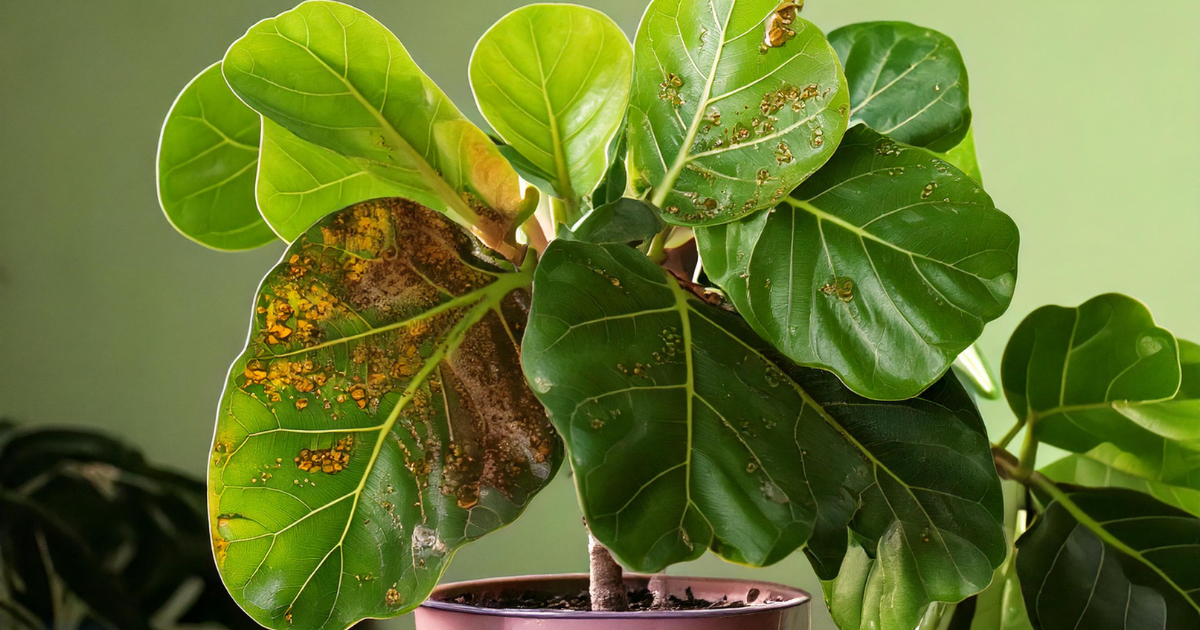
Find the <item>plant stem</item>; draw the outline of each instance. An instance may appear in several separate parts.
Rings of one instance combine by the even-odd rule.
[[[665,251],[665,246],[668,236],[672,230],[672,226],[667,226],[654,237],[651,243],[647,256],[655,263],[660,263],[666,258]]]
[[[628,609],[628,595],[624,584],[622,567],[612,558],[611,552],[589,533],[590,579],[589,590],[592,611],[624,611]]]
[[[1019,432],[1021,428],[1025,426],[1025,422],[1022,420],[1018,420],[1014,425],[997,444],[1000,448],[1006,448],[1009,443],[1014,439]]]
[[[553,232],[557,237],[558,231],[559,224],[569,225],[568,209],[564,201],[556,197],[551,196],[550,200],[552,220],[554,224],[553,227]]]
[[[1038,447],[1038,441],[1034,436],[1033,425],[1033,421],[1027,421],[1025,438],[1019,456],[1019,466],[1023,471],[1027,471],[1031,473],[1036,469],[1036,459]]]

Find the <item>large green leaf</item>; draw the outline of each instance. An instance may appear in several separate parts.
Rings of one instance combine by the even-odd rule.
[[[540,4],[520,8],[503,17],[485,33],[476,46],[470,62],[470,80],[480,111],[500,136],[540,170],[551,175],[554,195],[578,209],[582,197],[593,191],[609,164],[608,147],[620,127],[629,98],[633,53],[626,36],[610,18],[595,9],[565,4]]]
[[[388,178],[393,184],[422,192],[411,197],[473,226],[494,247],[502,242],[521,203],[517,175],[486,134],[470,123],[414,62],[396,37],[380,23],[358,9],[337,2],[309,1],[276,17],[260,21],[229,48],[222,66],[227,82],[244,102],[301,138],[361,163],[382,165],[372,173]],[[325,208],[330,213],[341,206]]]
[[[1030,618],[1036,630],[1195,630],[1200,622],[1200,519],[1143,494],[1125,489],[1077,489],[1066,492],[1066,503],[1059,499],[1051,503],[1030,529],[1017,543],[1017,569]]]
[[[626,564],[639,571],[657,571],[669,564],[698,557],[707,547],[727,560],[752,565],[770,564],[804,546],[823,580],[848,575],[866,554],[858,544],[877,557],[882,593],[892,604],[881,628],[911,630],[931,601],[956,601],[984,588],[1005,555],[1001,492],[983,427],[968,393],[949,375],[914,400],[895,403],[867,400],[850,393],[831,373],[798,367],[778,357],[737,316],[698,297],[633,248],[559,240],[549,245],[535,275],[536,292],[521,356],[526,374],[568,446],[581,502],[590,530]],[[829,594],[832,608],[867,606],[836,588]],[[847,527],[853,531],[856,546],[847,554]]]
[[[721,224],[774,204],[829,159],[845,131],[849,108],[845,79],[832,48],[817,27],[796,15],[796,5],[769,0],[653,0],[647,11],[635,39],[635,69],[629,119],[632,170],[638,190],[653,189],[653,201],[668,222],[684,225]],[[774,46],[767,46],[763,37],[768,25],[775,25]]]
[[[305,232],[315,222],[331,211],[374,198],[399,196],[417,199],[425,197],[424,191],[407,183],[404,171],[388,164],[344,156],[336,152],[306,141],[269,119],[264,118],[260,162],[256,191],[259,206],[264,218],[281,238],[290,242]]]
[[[1137,490],[1151,495],[1161,501],[1200,516],[1200,490],[1155,480],[1155,475],[1139,475],[1126,470],[1137,470],[1139,462],[1110,444],[1103,444],[1084,454],[1072,454],[1060,459],[1041,469],[1042,473],[1056,481],[1094,487],[1116,487]]]
[[[936,151],[947,151],[959,144],[967,133],[971,122],[971,112],[968,101],[968,77],[960,52],[952,39],[936,31],[905,22],[869,22],[848,25],[829,33],[829,40],[843,63],[850,93],[850,124],[861,122],[902,142]]]
[[[366,201],[325,218],[296,241],[260,287],[247,349],[233,366],[219,412],[209,479],[213,539],[221,575],[235,598],[257,621],[274,628],[344,628],[365,617],[395,617],[415,607],[430,593],[456,548],[514,520],[534,493],[551,478],[561,449],[544,413],[520,374],[518,348],[529,296],[530,269],[515,271],[442,215],[403,199]]]
[[[775,209],[735,223],[696,230],[705,270],[724,290],[755,330],[798,363],[834,370],[853,391],[872,398],[897,399],[911,397],[938,378],[981,333],[985,324],[1001,315],[1010,303],[1016,279],[1019,234],[1011,219],[996,209],[990,197],[962,172],[923,149],[901,145],[860,125],[850,130],[832,160]]]
[[[1087,453],[1106,443],[1113,446],[1103,460],[1120,471],[1162,484],[1200,490],[1200,369],[1200,346],[1177,339],[1168,331],[1155,325],[1148,309],[1135,299],[1119,294],[1105,294],[1092,299],[1075,308],[1048,305],[1033,312],[1018,327],[1007,345],[1001,368],[1003,387],[1014,414],[1025,420],[1039,440],[1075,453]]]
[[[276,237],[260,215],[255,203],[254,184],[259,155],[260,117],[236,97],[224,81],[219,63],[204,70],[186,86],[170,109],[161,133],[157,161],[158,194],[161,206],[171,224],[181,233],[202,245],[221,250],[241,250],[254,248],[272,241]]]

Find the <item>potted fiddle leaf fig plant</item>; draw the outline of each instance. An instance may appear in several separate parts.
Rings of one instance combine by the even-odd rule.
[[[975,156],[967,72],[954,41],[937,31],[901,22],[858,23],[825,33],[801,16],[802,3],[767,0],[652,0],[632,42],[598,10],[565,4],[534,4],[509,13],[481,37],[468,76],[490,137],[448,100],[387,28],[354,6],[310,1],[255,25],[185,88],[167,116],[159,152],[160,199],[167,216],[182,233],[210,248],[244,250],[281,238],[290,245],[257,290],[246,349],[233,365],[220,403],[209,468],[209,513],[216,564],[227,588],[253,619],[271,628],[336,628],[417,611],[420,628],[568,627],[573,628],[807,628],[806,594],[778,585],[660,575],[666,567],[711,552],[728,561],[762,567],[802,550],[823,582],[824,600],[840,628],[1033,627],[1055,630],[1086,616],[1091,628],[1158,618],[1168,628],[1195,627],[1197,576],[1196,505],[1195,347],[1157,328],[1131,298],[1105,296],[1076,309],[1040,309],[1018,330],[1003,361],[1003,386],[1022,422],[993,448],[970,392],[995,395],[972,343],[1010,304],[1017,276],[1018,230],[984,190]],[[456,548],[514,521],[566,461],[570,465],[590,539],[591,575],[518,578],[436,586]],[[1035,473],[1036,445],[1043,440],[1077,454]],[[1028,427],[1020,458],[1002,448]],[[1146,516],[1145,528],[1112,525]]]

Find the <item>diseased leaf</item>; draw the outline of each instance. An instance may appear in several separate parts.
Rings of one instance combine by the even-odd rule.
[[[219,63],[204,70],[185,87],[169,111],[160,138],[157,160],[158,199],[169,222],[183,235],[210,248],[224,250],[240,250],[251,249],[273,241],[276,237],[260,215],[255,203],[254,184],[259,155],[260,117],[236,97],[224,81]]]
[[[735,223],[695,230],[706,273],[723,288],[751,326],[789,357],[802,364],[832,370],[856,393],[877,399],[903,399],[917,394],[947,370],[956,357],[977,339],[986,323],[1000,316],[1009,306],[1016,280],[1019,234],[1013,221],[997,209],[989,196],[957,169],[923,149],[901,145],[860,125],[850,130],[832,160],[775,209]]]
[[[597,244],[638,244],[650,240],[664,228],[665,224],[659,217],[657,212],[647,203],[636,199],[622,198],[612,203],[596,208],[583,218],[571,231],[571,239]]]
[[[717,224],[731,221],[776,203],[829,159],[845,131],[849,108],[845,79],[832,48],[816,26],[797,16],[797,6],[772,0],[654,0],[649,6],[635,39],[635,74],[629,112],[631,171],[637,191],[653,189],[651,200],[668,222],[681,225]],[[776,28],[773,37],[766,33],[769,25]]]
[[[633,52],[627,38],[611,19],[595,9],[565,4],[543,4],[521,7],[503,17],[481,37],[472,55],[469,71],[472,89],[483,116],[505,141],[542,172],[550,174],[553,190],[549,192],[577,210],[582,198],[598,184],[609,163],[606,150],[624,118],[629,97]]]
[[[937,31],[904,22],[866,22],[846,26],[830,32],[829,40],[843,64],[850,93],[850,124],[861,122],[901,142],[935,151],[947,151],[959,144],[968,132],[971,120],[967,72],[960,53],[952,39]]]
[[[366,617],[393,617],[413,609],[429,594],[456,548],[512,521],[555,471],[561,450],[552,428],[519,372],[518,349],[529,297],[530,269],[514,270],[443,216],[406,200],[378,200],[357,204],[322,220],[294,243],[260,288],[247,350],[233,365],[219,413],[209,478],[213,541],[222,578],[238,602],[259,622],[273,628],[344,628]]]
[[[398,196],[417,199],[427,197],[423,189],[406,184],[404,171],[383,163],[349,157],[306,141],[269,119],[264,118],[261,155],[256,190],[259,207],[270,226],[282,238],[290,242],[302,234],[317,221],[334,210],[375,198]]]
[[[522,203],[516,173],[485,134],[466,119],[453,104],[416,65],[394,34],[364,12],[337,2],[309,1],[276,17],[259,22],[229,48],[222,66],[227,82],[245,103],[302,139],[360,162],[380,165],[370,170],[398,185],[422,192],[411,197],[474,227],[490,245],[499,247]]]
[[[1030,618],[1035,630],[1126,630],[1141,629],[1190,630],[1200,626],[1200,519],[1138,492],[1124,489],[1073,489],[1066,493],[1073,506],[1055,500],[1017,542],[1017,569]]]
[[[1028,424],[1039,440],[1075,453],[1091,453],[1114,469],[1157,483],[1200,491],[1200,368],[1200,345],[1178,340],[1168,331],[1156,325],[1148,309],[1135,299],[1119,294],[1104,294],[1075,307],[1045,306],[1033,312],[1017,327],[1006,348],[1001,369],[1003,385],[1011,410]]]
[[[847,530],[879,560],[881,595],[893,603],[884,619],[883,630],[912,630],[929,602],[959,600],[984,588],[1005,556],[1001,492],[983,425],[968,394],[952,376],[946,376],[915,399],[897,403],[867,400],[851,393],[831,373],[797,367],[776,356],[737,316],[698,297],[633,248],[557,240],[548,247],[534,276],[537,289],[521,356],[526,375],[568,445],[581,503],[591,532],[633,570],[652,572],[701,555],[707,547],[729,561],[758,566],[778,561],[802,545],[825,581],[854,571],[862,551],[847,547]],[[835,589],[829,593],[831,607],[859,606]]]

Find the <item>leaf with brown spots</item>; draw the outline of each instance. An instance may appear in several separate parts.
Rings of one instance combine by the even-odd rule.
[[[531,266],[517,270],[439,213],[408,200],[385,199],[356,204],[322,220],[296,241],[259,287],[247,349],[233,365],[219,412],[210,468],[210,509],[214,547],[222,577],[237,601],[259,622],[273,628],[346,628],[361,619],[398,616],[412,609],[430,593],[456,548],[512,521],[553,475],[561,459],[560,443],[519,369],[519,345],[528,312]]]

